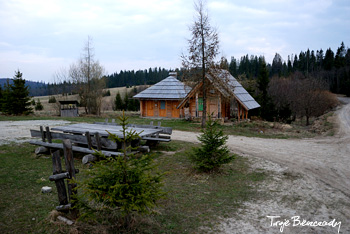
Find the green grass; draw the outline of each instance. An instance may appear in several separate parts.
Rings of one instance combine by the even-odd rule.
[[[160,201],[155,213],[149,216],[139,217],[133,227],[132,233],[203,233],[202,226],[205,230],[214,228],[218,221],[218,217],[234,217],[236,209],[246,200],[255,199],[258,195],[256,188],[260,182],[268,176],[265,172],[260,170],[252,171],[246,158],[238,156],[234,162],[223,167],[219,173],[213,174],[201,174],[192,170],[192,166],[186,156],[186,154],[194,144],[176,141],[161,144],[152,151],[156,153],[156,160],[161,170],[166,172],[164,189],[167,193],[166,198]],[[72,227],[65,227],[56,223],[49,223],[49,214],[58,203],[57,193],[53,182],[48,181],[48,177],[52,174],[52,166],[51,159],[42,157],[36,158],[33,152],[35,147],[25,143],[18,145],[6,145],[0,146],[0,214],[2,218],[0,222],[1,233],[65,233],[76,230],[85,233],[100,233],[104,231],[108,233],[119,233],[119,227],[115,225],[115,217],[102,215],[98,218],[101,222],[80,222]],[[53,192],[49,194],[41,194],[41,186],[53,186]],[[82,176],[87,168],[82,167],[78,157],[74,164],[82,171],[78,175]]]
[[[36,159],[32,152],[34,152],[34,147],[23,144],[21,145],[6,145],[0,146],[0,205],[1,227],[2,233],[31,233],[38,229],[40,223],[54,207],[55,194],[41,194],[41,186],[52,186],[53,184],[47,180],[52,170],[50,167],[50,160],[42,158]]]
[[[255,198],[257,193],[254,188],[258,181],[263,180],[266,176],[264,172],[254,172],[250,171],[247,159],[237,156],[235,160],[230,164],[224,166],[220,172],[216,174],[205,174],[194,171],[187,157],[187,153],[194,144],[186,144],[178,142],[178,149],[182,149],[174,154],[167,157],[159,157],[163,170],[168,171],[166,179],[166,190],[168,193],[168,199],[163,203],[164,207],[159,211],[165,215],[162,217],[157,217],[164,227],[173,227],[167,233],[190,233],[197,232],[199,227],[214,227],[217,222],[217,217],[223,217],[232,215],[238,207],[240,207],[243,201]]]

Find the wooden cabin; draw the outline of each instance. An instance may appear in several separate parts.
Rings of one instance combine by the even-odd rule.
[[[237,117],[239,121],[240,119],[248,119],[248,111],[260,107],[260,106],[254,99],[242,86],[228,71],[220,69],[210,70],[206,75],[206,81],[207,91],[206,95],[207,99],[207,113],[218,119],[229,119],[233,117]],[[185,118],[198,118],[202,116],[203,110],[203,92],[202,90],[203,82],[199,82],[181,102],[178,107],[179,109],[188,108],[185,112]]]
[[[140,100],[140,111],[142,117],[150,117],[173,118],[180,118],[185,115],[184,108],[177,108],[182,100],[186,97],[186,95],[190,92],[191,88],[185,85],[176,78],[177,74],[174,72],[169,74],[169,76],[163,80],[143,91],[133,97]]]
[[[142,117],[184,118],[188,119],[201,118],[203,111],[203,101],[202,82],[198,83],[193,89],[176,79],[176,73],[170,73],[169,77],[134,96],[136,98],[140,100],[140,109]],[[209,71],[206,75],[207,95],[207,113],[218,119],[225,119],[238,118],[238,120],[244,119],[248,119],[248,111],[260,107],[260,106],[254,99],[242,86],[228,71],[219,69]]]

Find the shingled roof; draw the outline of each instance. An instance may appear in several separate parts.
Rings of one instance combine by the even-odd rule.
[[[229,98],[234,97],[237,101],[243,105],[246,110],[249,110],[261,107],[255,100],[243,87],[228,71],[220,69],[216,69],[212,70],[206,74],[206,77],[212,84],[224,97]],[[195,87],[193,89],[182,101],[178,106],[180,109],[194,93],[202,86],[202,82]]]
[[[175,76],[168,76],[168,77],[152,86],[134,96],[134,98],[141,99],[151,99],[172,100],[177,100],[185,98],[190,91],[192,91],[190,87],[185,85],[174,77]]]
[[[234,96],[247,110],[256,109],[254,108],[259,108],[260,106],[255,100],[243,87],[229,72],[225,70],[220,69],[218,70],[213,70],[207,73],[206,77],[210,80],[213,85],[226,97]]]

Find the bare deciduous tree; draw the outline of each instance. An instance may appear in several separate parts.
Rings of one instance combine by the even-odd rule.
[[[52,103],[54,109],[56,113],[56,115],[60,115],[60,112],[61,110],[59,101],[66,100],[67,100],[67,93],[69,88],[69,90],[72,88],[67,85],[70,79],[69,76],[68,72],[66,68],[61,68],[55,72],[53,76],[54,82],[53,91],[52,89],[53,95],[56,95],[56,102],[54,103]]]
[[[184,80],[188,80],[190,75],[190,81],[203,82],[202,90],[203,92],[203,105],[202,124],[202,128],[205,127],[206,115],[206,105],[207,101],[206,94],[207,86],[206,82],[205,75],[209,68],[214,67],[214,60],[218,53],[219,47],[219,43],[218,34],[216,29],[210,25],[209,17],[205,10],[203,1],[199,0],[194,5],[196,13],[195,18],[193,24],[188,28],[191,32],[192,36],[188,41],[188,55],[182,55],[182,64],[185,70],[187,75]]]
[[[70,66],[69,71],[69,76],[77,88],[77,92],[80,97],[80,104],[85,107],[85,114],[95,114],[99,115],[101,110],[101,104],[102,98],[103,88],[105,88],[105,82],[103,78],[105,71],[104,67],[100,65],[99,61],[95,60],[93,50],[92,43],[92,39],[89,37],[84,48],[84,52],[81,58],[75,63]]]
[[[288,106],[294,115],[301,117],[306,117],[306,125],[310,125],[310,117],[315,117],[319,116],[323,114],[328,110],[336,106],[338,102],[334,94],[330,93],[327,89],[326,85],[320,80],[312,77],[306,78],[300,74],[296,74],[296,76],[288,78],[274,78],[270,83],[269,92],[273,99],[274,103],[277,108],[282,108]]]
[[[327,91],[326,90],[325,86],[321,81],[314,78],[306,78],[308,79],[297,80],[296,86],[297,96],[296,94],[297,100],[295,108],[300,117],[306,116],[306,125],[310,124],[309,118],[313,116],[319,116],[323,114],[328,110],[335,106],[337,103],[337,101],[333,94]]]

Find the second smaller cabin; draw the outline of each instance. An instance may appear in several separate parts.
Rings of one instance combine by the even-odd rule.
[[[78,101],[74,100],[66,100],[64,101],[59,101],[60,105],[60,113],[61,117],[77,117],[79,116],[78,105],[79,105]]]

